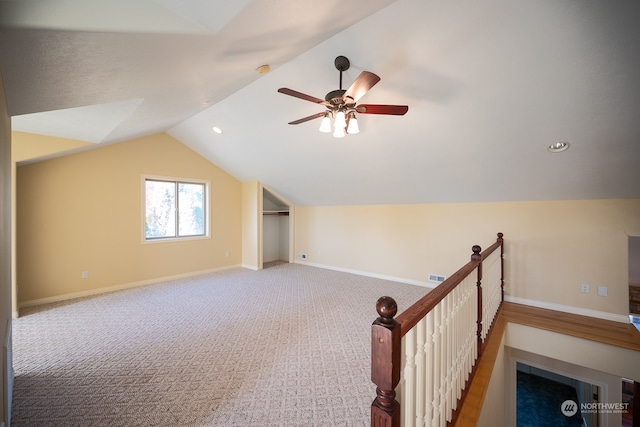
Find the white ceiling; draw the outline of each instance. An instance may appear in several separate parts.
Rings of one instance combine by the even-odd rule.
[[[640,197],[640,2],[595,0],[534,1],[528,0],[349,0],[298,1],[290,0],[117,0],[0,1],[0,63],[14,130],[77,139],[94,143],[96,147],[165,131],[242,181],[257,180],[295,205],[337,205]],[[322,111],[321,106],[276,92],[283,86],[320,98],[338,87],[339,73],[332,64],[337,55],[348,56],[352,67],[343,74],[345,88],[364,70],[378,74],[382,79],[359,103],[407,104],[410,111],[404,116],[359,115],[360,134],[338,139],[318,132],[319,119],[293,126],[286,123]],[[568,152],[551,154],[545,147],[562,139],[572,143]],[[260,75],[255,68],[268,63],[273,71]],[[211,132],[212,125],[224,129],[222,136]]]

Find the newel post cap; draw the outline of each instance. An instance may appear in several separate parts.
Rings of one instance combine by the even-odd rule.
[[[398,309],[396,301],[391,297],[387,296],[383,296],[378,299],[376,305],[376,309],[383,323],[389,323],[393,321],[393,317],[397,314]]]
[[[481,258],[480,251],[481,253],[481,247],[478,245],[473,245],[472,247],[472,251],[471,260],[480,260]]]

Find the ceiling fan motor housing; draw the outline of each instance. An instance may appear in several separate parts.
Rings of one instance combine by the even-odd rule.
[[[330,92],[326,94],[325,99],[325,100],[329,102],[333,105],[339,105],[343,103],[344,102],[343,98],[343,94],[347,91],[343,89],[339,89]]]

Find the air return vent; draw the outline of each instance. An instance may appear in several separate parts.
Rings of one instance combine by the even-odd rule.
[[[441,283],[445,281],[447,277],[443,276],[434,274],[429,274],[429,281],[435,283]]]

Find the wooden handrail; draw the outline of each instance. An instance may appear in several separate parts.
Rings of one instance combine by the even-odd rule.
[[[401,336],[404,336],[412,328],[445,297],[459,284],[485,259],[498,248],[502,248],[503,242],[503,233],[498,233],[498,239],[490,246],[480,253],[481,247],[477,245],[472,246],[472,251],[471,260],[465,265],[450,276],[443,282],[399,315],[395,319],[401,326]]]
[[[482,319],[483,302],[482,297],[482,262],[500,247],[500,299],[495,301],[504,301],[504,250],[503,233],[498,233],[496,242],[483,251],[477,244],[472,247],[471,260],[442,283],[394,319],[397,309],[397,305],[394,299],[388,296],[381,297],[378,301],[376,307],[379,316],[372,325],[372,353],[371,378],[376,387],[376,396],[371,407],[371,427],[400,427],[400,404],[395,400],[397,387],[401,376],[401,339],[419,323],[441,302],[477,269],[477,312],[476,331],[478,342],[477,355],[482,352],[482,334],[483,330]],[[471,360],[474,367],[478,356],[472,356]]]
[[[443,282],[407,309],[397,316],[396,320],[401,326],[401,336],[404,336],[410,330],[456,287],[477,267],[480,262],[479,260],[472,260],[460,269],[450,276]]]
[[[490,254],[500,247],[502,250],[503,244],[503,233],[497,233],[498,238],[497,236],[496,242],[495,242],[481,253],[482,259],[486,259]]]

